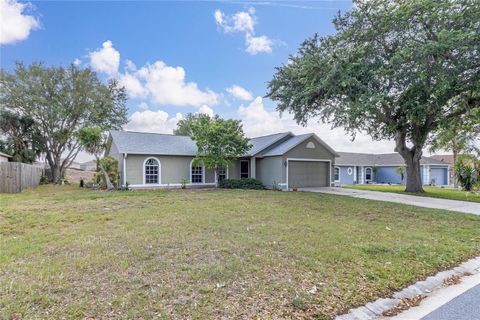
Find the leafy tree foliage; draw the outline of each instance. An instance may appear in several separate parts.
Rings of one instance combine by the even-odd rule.
[[[230,163],[239,157],[247,153],[251,146],[248,139],[244,135],[243,129],[240,121],[231,119],[221,119],[218,115],[212,118],[208,116],[204,115],[199,117],[192,127],[192,139],[196,141],[197,149],[197,154],[194,160],[194,165],[202,164],[208,169],[214,169],[217,176],[220,168],[227,168]]]
[[[395,169],[395,171],[401,178],[401,181],[403,181],[405,177],[405,166],[403,165],[401,165],[399,166]]]
[[[459,154],[475,153],[480,154],[480,108],[450,121],[450,123],[442,125],[434,134],[431,139],[430,148],[431,152],[436,152],[440,150],[452,151],[453,155],[453,162],[455,165]],[[457,187],[457,180],[456,167],[454,164],[453,168],[454,186]]]
[[[6,110],[0,110],[0,134],[5,136],[6,140],[0,140],[0,151],[8,154],[12,156],[13,161],[27,163],[33,163],[41,153],[42,149],[38,137],[38,131],[35,127],[33,119],[29,117],[20,115]]]
[[[178,121],[176,129],[173,131],[175,135],[186,136],[192,136],[193,134],[192,129],[195,124],[199,122],[201,118],[209,117],[208,115],[200,113],[199,114],[189,113],[188,113],[185,118],[179,121]]]
[[[479,181],[480,167],[480,160],[475,157],[471,155],[459,155],[457,161],[455,164],[456,179],[458,180],[463,190],[468,191],[472,191],[474,187]]]
[[[27,67],[19,62],[12,73],[0,70],[0,109],[9,111],[19,116],[27,117],[33,120],[32,130],[37,136],[42,150],[51,169],[51,180],[57,183],[64,174],[65,169],[69,166],[81,149],[80,143],[77,138],[79,130],[84,127],[97,127],[103,130],[118,129],[127,122],[126,94],[124,88],[119,86],[118,81],[112,80],[106,85],[99,80],[94,72],[89,69],[80,69],[73,65],[66,67],[47,67],[36,62]]]
[[[92,128],[86,127],[79,130],[78,135],[78,139],[82,147],[89,153],[95,156],[97,164],[101,171],[103,175],[103,179],[107,190],[110,190],[114,188],[110,178],[111,172],[107,169],[105,165],[108,164],[110,169],[113,167],[110,160],[105,163],[101,158],[105,151],[106,147],[106,137],[102,132],[102,128]],[[117,165],[117,170],[113,175],[115,178],[118,174],[118,163]]]
[[[354,136],[358,132],[365,132],[375,139],[395,139],[395,149],[405,160],[407,168],[407,192],[423,192],[420,175],[420,159],[430,134],[443,125],[447,125],[460,116],[479,108],[480,98],[480,51],[478,47],[480,36],[478,21],[480,21],[480,2],[473,0],[407,0],[403,1],[383,0],[363,1],[354,1],[354,8],[349,12],[337,16],[334,20],[337,33],[326,37],[314,36],[303,43],[297,54],[290,57],[289,63],[279,68],[269,84],[269,97],[279,102],[278,110],[292,112],[298,123],[305,124],[311,117],[318,117],[321,121],[331,123],[333,127],[343,127]],[[451,103],[454,98],[458,103]]]
[[[102,168],[100,173],[98,171],[94,179],[100,182],[101,187],[111,191],[114,185],[118,185],[118,181],[119,175],[118,167],[119,165],[117,160],[111,156],[107,156],[99,160],[99,167]]]

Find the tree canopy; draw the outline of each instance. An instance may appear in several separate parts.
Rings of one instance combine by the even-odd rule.
[[[242,126],[241,121],[230,119],[223,119],[218,116],[210,117],[207,115],[201,115],[192,127],[192,139],[196,142],[197,148],[197,154],[194,160],[194,164],[201,164],[210,169],[214,169],[218,177],[218,169],[227,168],[230,163],[248,152],[251,147],[249,140],[245,137]]]
[[[192,136],[193,132],[192,131],[193,126],[202,118],[209,117],[208,115],[200,113],[197,114],[193,113],[188,113],[185,117],[185,118],[179,121],[178,121],[176,129],[172,132],[176,135],[185,136]]]
[[[269,85],[268,97],[279,102],[277,110],[291,112],[298,123],[306,124],[309,119],[315,117],[335,127],[343,127],[354,136],[359,132],[367,133],[374,139],[395,139],[395,150],[404,158],[407,168],[407,191],[422,192],[420,173],[420,159],[430,134],[441,126],[479,107],[480,99],[480,52],[477,47],[480,42],[480,2],[473,0],[407,0],[403,1],[383,0],[355,1],[352,11],[337,16],[334,20],[336,31],[334,35],[323,37],[315,35],[302,44],[297,54],[290,57],[288,64],[278,68]],[[462,103],[449,103],[455,98]]]
[[[94,72],[87,68],[81,69],[73,65],[66,67],[48,67],[38,63],[34,63],[29,66],[18,63],[14,72],[0,71],[0,109],[8,111],[19,116],[27,117],[33,120],[33,130],[38,133],[38,138],[51,170],[51,179],[56,183],[63,175],[65,170],[71,163],[81,149],[80,143],[77,137],[80,129],[84,127],[98,127],[102,130],[119,129],[127,122],[126,96],[125,89],[119,85],[117,81],[112,80],[105,84],[100,81]]]

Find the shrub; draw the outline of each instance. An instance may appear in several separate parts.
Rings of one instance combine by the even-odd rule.
[[[40,178],[40,183],[41,185],[46,184],[50,183],[49,182],[49,180],[47,176],[43,174],[42,174]]]
[[[265,188],[261,181],[258,180],[253,178],[245,178],[241,179],[226,179],[222,180],[219,184],[219,188],[234,189],[255,189],[259,190],[261,189],[265,189]]]
[[[468,191],[472,191],[475,186],[478,182],[478,173],[479,167],[477,162],[478,160],[474,157],[470,155],[460,155],[455,164],[455,171],[457,180],[461,186],[463,190]]]

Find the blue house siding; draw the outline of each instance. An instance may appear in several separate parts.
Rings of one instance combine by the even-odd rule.
[[[381,166],[383,167],[378,167],[378,170],[376,176],[376,182],[379,183],[385,183],[400,184],[405,183],[405,176],[403,180],[402,180],[400,175],[395,171],[397,167],[395,166]]]
[[[447,179],[448,172],[448,168],[446,167],[431,167],[430,170],[430,181],[427,183],[433,183],[436,185],[446,185],[447,183],[448,177]]]
[[[340,170],[340,181],[338,181],[336,182],[342,185],[349,185],[354,184],[354,167],[352,166],[338,166]],[[351,168],[351,174],[348,174],[348,168]]]

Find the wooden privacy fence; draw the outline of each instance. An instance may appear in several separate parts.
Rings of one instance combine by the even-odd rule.
[[[33,165],[16,162],[0,162],[0,193],[10,193],[21,192],[22,190],[36,186],[40,183],[40,179],[44,169]]]

